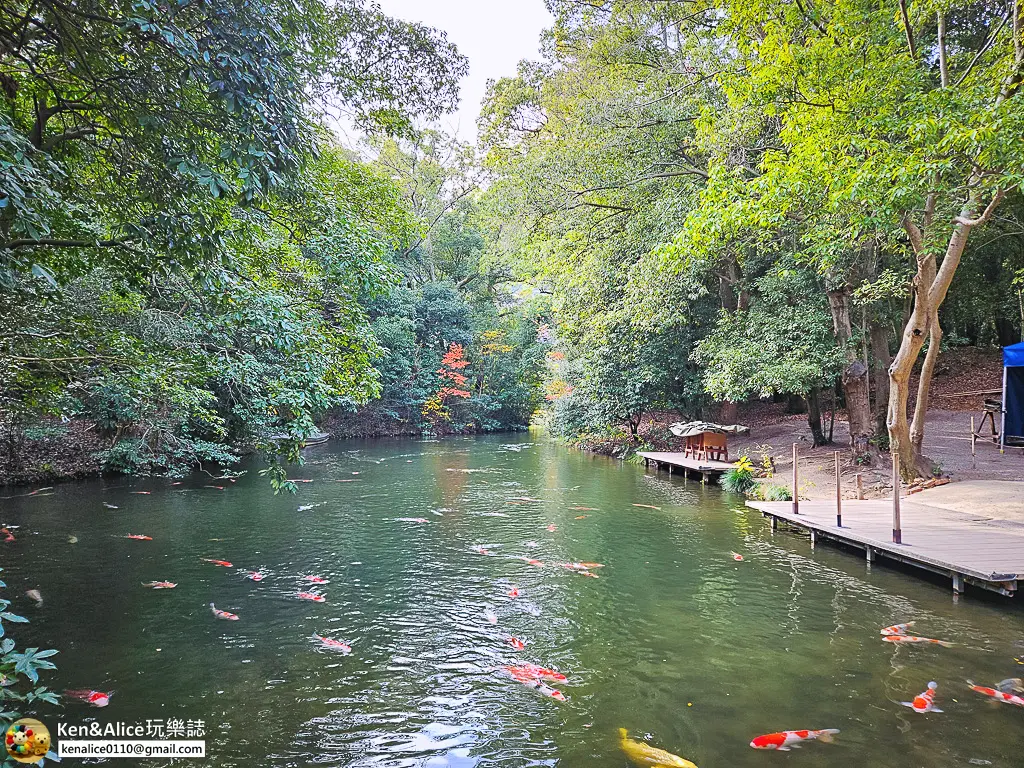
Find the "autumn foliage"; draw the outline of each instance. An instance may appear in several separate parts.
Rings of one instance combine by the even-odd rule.
[[[470,364],[465,358],[464,348],[460,344],[452,343],[442,357],[441,366],[437,371],[440,381],[439,389],[423,403],[421,414],[436,432],[442,425],[450,423],[452,419],[448,406],[452,399],[467,399],[472,393],[464,388],[468,378],[463,372]]]

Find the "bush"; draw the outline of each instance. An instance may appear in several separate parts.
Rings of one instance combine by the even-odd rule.
[[[736,466],[723,474],[721,481],[721,485],[726,491],[745,494],[756,485],[754,474],[753,467],[749,460],[746,456],[742,456],[738,461]]]
[[[792,494],[789,488],[783,485],[768,483],[770,484],[761,484],[753,486],[748,492],[748,497],[753,500],[770,501],[792,501]]]

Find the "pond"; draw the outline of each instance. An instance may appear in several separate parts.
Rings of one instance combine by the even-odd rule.
[[[1021,766],[1024,762],[1024,710],[991,702],[966,688],[967,678],[988,685],[1024,672],[1014,659],[1024,653],[1024,622],[1013,602],[971,593],[954,605],[946,581],[930,582],[878,565],[869,571],[861,557],[770,529],[766,521],[720,490],[569,450],[539,435],[335,443],[308,449],[297,496],[275,496],[254,470],[235,483],[195,475],[176,487],[168,481],[114,479],[58,486],[52,493],[3,501],[3,522],[17,526],[15,543],[1,544],[9,597],[33,623],[15,627],[20,646],[57,647],[59,669],[45,680],[52,688],[114,691],[106,710],[68,699],[50,723],[181,718],[206,722],[208,758],[190,763],[217,766],[625,766],[618,728],[707,768],[786,765]],[[755,735],[803,728],[840,728],[834,743],[813,742],[786,754],[749,748]],[[502,668],[529,662],[564,672],[564,703],[516,680]],[[917,634],[956,642],[954,647],[882,643],[879,628],[913,619]],[[942,713],[918,714],[902,706],[935,680]],[[350,655],[324,649],[314,634],[350,644]],[[588,577],[559,564],[595,562]],[[239,621],[219,621],[210,604],[239,615]],[[45,600],[39,609],[22,593],[37,587]],[[175,589],[145,589],[142,582],[176,581]],[[322,592],[322,604],[296,598],[299,591]],[[330,582],[314,586],[302,579],[312,574]],[[230,569],[201,559],[231,561]]]

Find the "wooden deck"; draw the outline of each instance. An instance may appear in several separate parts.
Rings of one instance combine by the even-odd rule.
[[[810,532],[812,546],[817,540],[830,539],[864,550],[869,563],[880,557],[892,559],[951,577],[955,593],[962,592],[966,582],[1008,596],[1015,594],[1018,580],[1024,577],[1024,523],[976,514],[968,514],[914,501],[910,498],[901,498],[902,544],[892,543],[892,500],[842,500],[842,529],[836,526],[836,503],[832,501],[799,501],[799,514],[794,514],[791,502],[770,502],[748,501],[747,505],[771,518],[773,531],[781,521]],[[983,500],[979,499],[978,509],[984,508]]]
[[[699,475],[702,482],[716,480],[721,474],[734,467],[734,463],[709,459],[701,460],[686,456],[680,452],[649,452],[643,451],[637,453],[645,460],[645,466],[649,466],[653,462],[658,469],[667,468],[670,474],[677,471],[687,476],[692,474]]]

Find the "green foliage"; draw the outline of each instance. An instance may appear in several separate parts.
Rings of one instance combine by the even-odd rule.
[[[783,485],[771,483],[764,483],[762,484],[755,484],[747,490],[748,497],[755,500],[768,501],[792,501],[792,494],[790,489]]]
[[[27,623],[28,619],[7,611],[11,601],[0,599],[0,650],[0,723],[5,731],[10,723],[22,716],[22,709],[27,706],[33,711],[40,701],[57,706],[58,696],[44,686],[38,685],[41,671],[54,670],[55,666],[49,659],[56,654],[57,650],[44,650],[34,647],[18,652],[15,640],[7,634],[5,623]],[[5,766],[9,763],[17,765],[12,761],[5,761]],[[7,586],[1,581],[0,588]]]
[[[756,485],[753,467],[745,455],[737,463],[737,465],[723,473],[720,481],[723,488],[728,492],[745,494]]]

